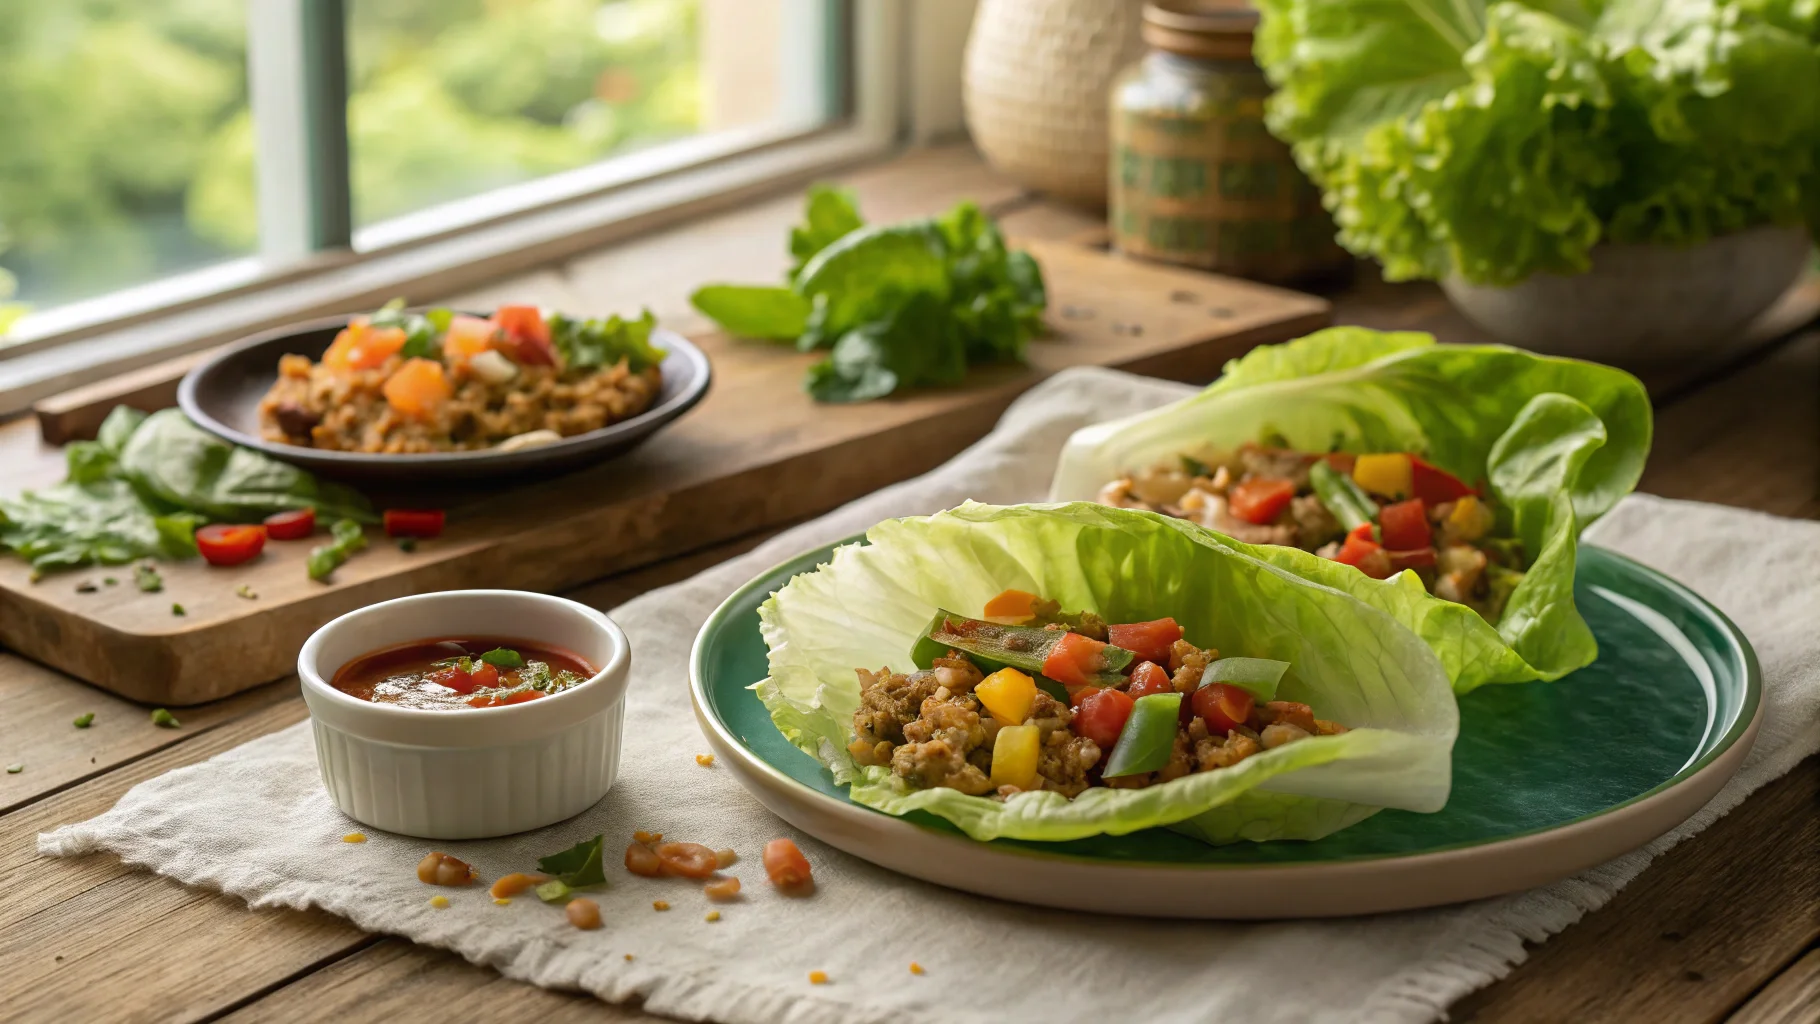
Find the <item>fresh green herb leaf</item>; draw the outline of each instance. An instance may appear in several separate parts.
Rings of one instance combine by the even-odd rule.
[[[616,315],[603,319],[574,319],[558,314],[548,317],[552,343],[561,355],[565,371],[594,370],[614,366],[623,359],[634,373],[664,361],[665,351],[649,341],[657,320],[648,309],[636,320],[625,320]]]
[[[73,727],[81,729],[86,729],[93,723],[95,716],[93,712],[89,712],[76,717],[73,721]]]
[[[156,726],[167,728],[178,728],[182,724],[169,710],[162,708],[157,708],[150,713],[150,721]]]
[[[417,542],[416,538],[410,537],[402,537],[397,540],[396,545],[401,552],[407,553],[414,553],[417,548]]]
[[[257,594],[248,584],[243,584],[235,589],[235,595],[247,600],[253,600],[257,599]]]
[[[502,669],[514,669],[523,667],[525,663],[521,655],[515,650],[503,648],[496,648],[479,655],[478,660]]]
[[[118,583],[117,577],[109,576],[108,577],[104,577],[103,582],[105,586],[116,586]]]
[[[28,561],[39,574],[90,564],[122,564],[146,557],[177,559],[194,555],[193,530],[205,520],[187,513],[156,514],[143,503],[129,484],[117,478],[85,484],[67,482],[9,498],[0,498],[0,548],[9,549]]]
[[[178,617],[186,616],[187,612],[182,604],[173,602],[171,606],[171,615]]]
[[[425,311],[424,317],[439,335],[447,333],[454,316],[454,311],[445,307],[434,307]]]
[[[312,507],[319,517],[337,516],[375,523],[378,518],[365,498],[343,485],[320,480],[302,470],[249,449],[237,448],[199,429],[174,408],[153,413],[135,430],[121,452],[119,473],[152,503],[204,516],[211,520],[247,522],[278,512]]]
[[[539,869],[557,877],[553,880],[566,887],[556,896],[544,896],[544,886],[539,887],[539,896],[546,900],[559,899],[570,890],[605,884],[606,879],[604,871],[602,850],[604,835],[598,835],[566,850],[539,859]]]
[[[783,340],[795,339],[805,333],[812,306],[810,301],[792,289],[785,287],[716,284],[700,287],[690,297],[691,304],[699,311],[717,322],[729,335],[745,338]]]
[[[148,563],[141,563],[134,566],[134,579],[136,587],[142,592],[153,593],[163,590],[163,581],[162,577],[155,567]]]
[[[815,184],[810,187],[805,198],[805,221],[791,229],[789,243],[793,264],[788,275],[790,281],[795,281],[808,261],[824,249],[849,233],[864,226],[864,221],[858,210],[856,198],[850,190],[826,184]],[[767,335],[750,335],[761,338]]]
[[[309,578],[318,581],[325,581],[354,553],[365,547],[367,542],[361,524],[351,519],[339,519],[332,525],[330,531],[332,542],[312,549],[306,562],[306,567]]]
[[[1183,470],[1192,477],[1206,477],[1211,475],[1211,469],[1203,462],[1191,456],[1184,454],[1179,457]]]

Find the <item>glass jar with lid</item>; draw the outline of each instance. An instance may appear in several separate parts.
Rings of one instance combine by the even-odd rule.
[[[1142,33],[1151,51],[1117,78],[1111,90],[1110,225],[1114,246],[1125,254],[1271,282],[1306,280],[1349,268],[1352,260],[1334,241],[1335,230],[1316,189],[1297,168],[1288,147],[1268,133],[1263,116],[1270,85],[1250,55],[1258,15],[1239,0],[1154,0],[1144,6]]]

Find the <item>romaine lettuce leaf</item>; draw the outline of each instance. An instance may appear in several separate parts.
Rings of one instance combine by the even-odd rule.
[[[840,547],[830,563],[790,581],[759,609],[771,674],[756,687],[779,729],[791,742],[823,761],[856,801],[895,815],[920,809],[947,819],[975,838],[1067,839],[1167,825],[1210,842],[1320,837],[1387,806],[1430,812],[1444,805],[1450,784],[1450,751],[1459,723],[1445,670],[1420,640],[1362,601],[1281,570],[1251,551],[1177,519],[1084,503],[1002,507],[972,503],[932,516],[887,521],[868,531],[868,544]],[[1092,789],[1071,801],[1053,792],[1026,793],[1005,802],[944,789],[911,790],[884,767],[857,767],[848,754],[859,667],[910,670],[911,647],[938,607],[977,612],[991,596],[1015,586],[1121,622],[1175,616],[1190,640],[1230,655],[1289,661],[1278,695],[1311,704],[1319,715],[1355,727],[1341,736],[1312,738],[1259,754],[1234,767],[1139,790]]]
[[[1247,355],[1204,392],[1154,411],[1077,430],[1064,450],[1049,496],[1054,500],[1087,500],[1112,479],[1201,447],[1228,449],[1274,434],[1302,451],[1412,451],[1467,481],[1487,481],[1524,542],[1530,564],[1495,628],[1464,606],[1430,598],[1411,574],[1380,583],[1344,566],[1289,548],[1256,549],[1256,555],[1323,584],[1339,587],[1390,613],[1433,645],[1462,694],[1484,683],[1557,678],[1592,661],[1597,648],[1572,603],[1573,553],[1578,533],[1634,488],[1647,458],[1653,422],[1648,397],[1640,382],[1622,370],[1498,346],[1439,346],[1427,335],[1334,328]]]

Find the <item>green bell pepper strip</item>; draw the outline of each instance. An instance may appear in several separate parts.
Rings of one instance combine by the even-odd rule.
[[[1249,691],[1260,704],[1275,699],[1277,687],[1289,667],[1289,662],[1267,659],[1235,657],[1217,660],[1206,667],[1197,688],[1217,683],[1234,686]]]
[[[1178,693],[1144,695],[1136,700],[1107,762],[1103,775],[1110,778],[1156,771],[1167,765],[1173,750],[1183,695]]]
[[[1325,460],[1318,460],[1310,468],[1310,483],[1316,495],[1325,507],[1350,531],[1363,524],[1375,523],[1376,505],[1350,477],[1341,473]]]
[[[1055,644],[1065,635],[1066,631],[1027,626],[1011,626],[970,618],[943,610],[938,611],[912,650],[912,659],[918,668],[926,669],[951,649],[960,651],[987,673],[1009,666],[1040,679],[1044,665]],[[1122,685],[1125,681],[1123,670],[1132,664],[1135,656],[1130,651],[1106,644],[1101,650],[1102,671],[1095,676],[1095,683],[1104,686]],[[1061,689],[1060,699],[1066,700],[1066,689],[1052,681],[1044,680]]]

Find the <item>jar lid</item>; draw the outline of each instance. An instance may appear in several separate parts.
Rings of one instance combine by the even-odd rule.
[[[1254,32],[1259,20],[1257,12],[1244,0],[1151,0],[1144,5],[1142,16],[1142,39],[1152,47],[1185,56],[1212,59],[1251,59]]]

